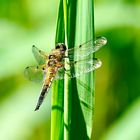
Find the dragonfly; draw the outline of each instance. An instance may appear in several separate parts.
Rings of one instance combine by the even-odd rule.
[[[47,53],[39,49],[35,46],[33,44],[32,49],[32,51],[37,62],[38,62],[38,66],[30,66],[26,67],[24,73],[26,78],[27,78],[32,81],[39,82],[43,82],[43,84],[39,98],[37,104],[35,108],[35,111],[39,110],[40,107],[43,102],[45,97],[49,90],[54,80],[59,80],[64,79],[64,74],[67,74],[68,79],[69,78],[73,78],[78,77],[84,74],[95,70],[100,67],[102,63],[99,59],[91,57],[91,54],[95,53],[97,51],[101,48],[107,43],[107,39],[106,38],[101,36],[102,37],[97,37],[94,41],[93,39],[86,42],[76,47],[71,48],[67,49],[65,44],[64,43],[60,43],[56,44],[55,49],[54,49],[49,53]],[[66,69],[65,67],[66,61],[70,69]],[[65,60],[69,59],[68,60],[68,61]]]

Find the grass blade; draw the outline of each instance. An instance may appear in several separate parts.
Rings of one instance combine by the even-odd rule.
[[[52,104],[51,121],[51,140],[63,140],[64,130],[64,116],[63,118],[64,110],[64,80],[59,81],[59,80],[55,81],[54,80],[53,89],[52,100]],[[64,34],[65,30],[64,29],[64,24],[63,7],[63,2],[64,1],[60,0],[59,10],[57,22],[57,28],[56,33],[55,44],[59,43],[60,42],[64,42],[65,37]]]
[[[83,76],[79,78],[74,78],[70,80],[68,78],[66,74],[64,82],[60,81],[55,82],[53,90],[54,91],[52,97],[52,122],[51,126],[52,126],[51,134],[52,140],[63,140],[75,139],[86,140],[91,138],[92,124],[93,109],[93,105],[94,97],[93,99],[94,89],[93,73],[92,72]],[[64,42],[65,39],[65,43],[68,47],[69,48],[75,46],[75,44],[80,44],[87,41],[88,40],[92,39],[94,36],[94,20],[93,5],[93,1],[91,0],[87,1],[73,0],[60,0],[60,5],[58,18],[57,25],[56,42]],[[68,68],[67,64],[65,67]],[[90,56],[93,57],[93,55]],[[65,35],[64,33],[65,30]],[[64,112],[64,117],[63,115]]]
[[[72,79],[71,84],[72,89],[69,94],[72,96],[71,107],[71,120],[70,135],[70,139],[75,139],[86,140],[91,138],[92,127],[93,109],[93,105],[94,97],[93,99],[94,89],[94,85],[93,72],[90,73],[82,76],[80,78]],[[88,1],[81,1],[79,0],[77,1],[72,0],[68,2],[68,29],[68,46],[73,46],[76,44],[80,44],[87,41],[88,40],[92,39],[94,36],[94,19],[93,6],[93,2],[92,0]]]

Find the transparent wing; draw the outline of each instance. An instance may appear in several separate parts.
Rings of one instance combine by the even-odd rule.
[[[68,56],[68,58],[71,60],[76,60],[74,61],[80,60],[80,59],[89,55],[92,53],[96,52],[97,51],[101,48],[107,43],[107,39],[104,37],[97,37],[95,41],[91,40],[82,44],[77,47],[71,48],[73,49],[69,49],[67,50]]]
[[[95,58],[89,58],[84,60],[78,61],[74,61],[69,63],[71,70],[65,70],[65,68],[63,68],[59,69],[55,79],[57,80],[58,79],[64,79],[64,73],[66,73],[70,79],[71,78],[78,77],[84,74],[95,70],[99,68],[102,64],[102,63],[99,59]]]
[[[38,49],[38,48],[33,45],[32,47],[32,51],[34,55],[34,56],[37,61],[39,65],[44,64],[48,58],[48,55],[44,52],[43,51]]]
[[[44,72],[41,66],[28,66],[30,67],[26,67],[24,71],[24,73],[25,77],[31,81],[38,82],[42,82],[44,78]]]

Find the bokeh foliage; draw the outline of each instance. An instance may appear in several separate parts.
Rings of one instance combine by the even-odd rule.
[[[50,121],[51,99],[51,91],[48,95],[39,112],[33,112],[41,86],[42,85],[29,82],[24,78],[23,73],[24,68],[28,65],[34,65],[36,64],[31,51],[31,47],[33,44],[46,51],[50,51],[55,46],[55,39],[56,23],[58,8],[58,2],[54,0],[49,1],[43,0],[39,0],[35,1],[31,0],[23,0],[19,1],[13,0],[0,0],[0,98],[0,139],[3,140],[43,140],[50,139]],[[139,119],[140,115],[139,111],[140,109],[140,85],[140,42],[139,38],[140,34],[140,4],[138,0],[132,1],[121,0],[117,1],[105,0],[95,1],[95,31],[97,36],[100,35],[107,37],[108,41],[107,47],[96,53],[96,57],[101,58],[103,65],[96,73],[96,83],[94,128],[93,139],[98,140],[118,140],[122,139],[139,140],[140,136],[139,131],[140,127],[140,123]]]

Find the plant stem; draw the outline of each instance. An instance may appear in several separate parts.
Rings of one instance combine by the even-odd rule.
[[[71,82],[68,78],[68,76],[69,75],[65,74],[64,87],[64,140],[69,140],[70,138],[70,130],[71,114],[71,91],[70,93],[71,86]],[[63,0],[64,15],[64,19],[65,33],[65,44],[68,48],[68,24],[67,25],[68,21],[67,4],[67,0]],[[67,62],[70,60],[65,60],[65,67],[66,69],[70,69],[70,68],[67,64]],[[68,55],[67,53],[66,55]]]

